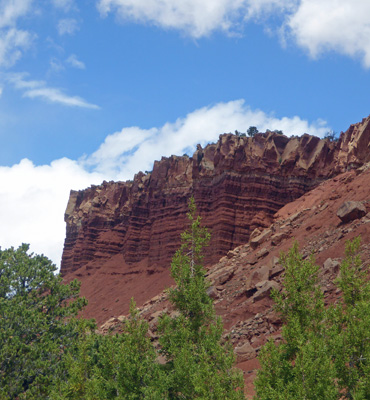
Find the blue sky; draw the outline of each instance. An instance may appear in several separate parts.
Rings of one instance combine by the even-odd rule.
[[[282,129],[287,135],[309,133],[321,136],[329,130],[340,132],[369,114],[370,64],[370,3],[361,0],[207,0],[49,0],[0,0],[0,180],[0,246],[6,247],[30,241],[32,250],[45,253],[59,264],[65,230],[63,216],[70,189],[81,189],[104,180],[127,180],[140,170],[150,170],[154,160],[164,155],[191,153],[197,143],[205,144],[217,140],[219,134],[238,130],[244,133],[251,124],[261,129]]]

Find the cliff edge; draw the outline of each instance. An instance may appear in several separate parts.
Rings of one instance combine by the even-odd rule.
[[[172,156],[155,162],[151,173],[137,173],[132,181],[122,182],[105,182],[82,191],[72,191],[65,214],[67,231],[62,261],[61,273],[67,281],[77,276],[82,282],[81,293],[90,299],[86,314],[102,321],[112,316],[127,312],[129,298],[134,295],[139,305],[158,293],[171,283],[169,276],[169,263],[179,244],[179,239],[186,222],[187,202],[190,196],[194,197],[204,222],[212,234],[211,243],[207,250],[205,261],[208,266],[214,264],[230,250],[247,242],[255,228],[262,229],[271,225],[274,214],[284,206],[316,187],[324,181],[350,169],[357,168],[370,160],[370,116],[361,122],[350,127],[337,142],[306,135],[291,138],[271,132],[260,133],[251,138],[228,134],[221,134],[217,143],[208,145],[203,149],[200,145],[192,156]]]

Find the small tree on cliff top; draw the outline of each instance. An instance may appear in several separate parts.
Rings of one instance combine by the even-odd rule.
[[[169,298],[180,314],[175,317],[164,316],[159,323],[161,351],[166,359],[166,368],[168,372],[169,399],[234,399],[238,400],[244,398],[242,389],[243,381],[241,372],[233,369],[234,357],[231,346],[222,342],[223,325],[220,318],[216,316],[212,300],[207,293],[208,283],[205,279],[205,270],[202,264],[202,248],[208,244],[210,236],[206,229],[200,226],[201,219],[197,214],[194,198],[189,201],[189,209],[188,218],[191,226],[181,235],[182,243],[172,260],[171,273],[178,287],[169,290]]]

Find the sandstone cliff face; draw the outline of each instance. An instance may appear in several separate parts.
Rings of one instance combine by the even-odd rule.
[[[65,215],[67,231],[61,271],[63,275],[91,262],[98,265],[119,252],[128,265],[146,260],[148,266],[163,266],[168,264],[179,243],[179,235],[184,229],[188,198],[193,195],[205,222],[212,232],[212,242],[207,255],[207,263],[215,262],[230,249],[248,241],[249,235],[256,227],[267,226],[271,221],[272,215],[285,204],[302,195],[333,173],[332,165],[335,154],[335,144],[308,135],[290,139],[271,133],[257,135],[253,138],[240,137],[230,134],[221,135],[218,143],[209,145],[204,150],[199,146],[192,158],[172,156],[155,162],[152,172],[147,174],[139,173],[130,182],[107,182],[79,192],[72,191]]]
[[[361,122],[351,125],[347,132],[343,135],[341,137],[338,144],[338,155],[336,163],[336,171],[341,172],[345,169],[357,168],[369,161],[370,157],[370,116],[365,118]]]
[[[257,357],[261,348],[269,338],[279,342],[282,338],[280,316],[274,312],[272,300],[270,294],[272,288],[279,289],[283,286],[284,269],[279,260],[281,251],[287,252],[296,240],[303,255],[308,257],[313,254],[319,267],[319,280],[327,303],[336,301],[342,296],[334,282],[339,273],[339,266],[344,256],[345,243],[361,234],[361,257],[368,266],[370,257],[370,163],[362,168],[346,172],[327,180],[314,189],[293,202],[287,204],[275,214],[273,223],[258,235],[254,234],[249,242],[230,251],[208,270],[207,277],[211,285],[207,293],[213,298],[217,314],[222,316],[225,330],[225,336],[229,337],[234,348],[238,367],[243,370],[246,386],[246,399],[252,399],[254,394],[253,383],[259,365]],[[147,300],[140,308],[140,313],[149,323],[150,336],[155,344],[158,338],[157,326],[160,314],[173,313],[174,309],[168,301],[167,292],[162,292]],[[337,216],[337,212],[345,202],[355,202],[360,204],[366,214],[357,215],[344,222]],[[122,329],[121,322],[125,318],[117,313],[99,328],[102,333]]]
[[[369,159],[370,119],[366,118],[359,124],[352,125],[337,143],[307,135],[291,138],[272,133],[258,134],[252,138],[227,134],[221,135],[218,142],[203,149],[199,146],[192,158],[172,156],[155,162],[152,173],[138,173],[133,181],[104,183],[79,192],[72,191],[65,215],[67,230],[61,270],[63,275],[76,270],[92,261],[96,265],[116,254],[122,254],[125,262],[129,264],[146,261],[150,267],[167,265],[179,243],[179,235],[184,227],[187,204],[190,195],[194,196],[201,214],[212,233],[212,242],[207,255],[207,263],[214,263],[229,250],[248,241],[250,233],[257,227],[267,226],[271,221],[271,216],[285,204],[299,197],[325,179],[352,166],[359,166]]]
[[[205,263],[210,265],[216,262],[231,249],[248,242],[251,233],[256,228],[262,229],[270,225],[274,214],[286,204],[298,198],[328,178],[353,167],[357,167],[370,160],[369,141],[370,127],[368,118],[352,126],[336,143],[306,135],[290,138],[273,133],[258,134],[253,138],[222,134],[217,143],[208,145],[204,149],[199,146],[192,157],[171,156],[155,162],[152,173],[138,173],[132,182],[105,182],[82,191],[72,191],[65,215],[67,233],[62,261],[61,273],[67,280],[77,277],[82,280],[82,294],[91,299],[85,315],[97,317],[97,307],[92,299],[97,292],[111,305],[108,309],[100,299],[99,309],[111,315],[124,312],[128,306],[128,301],[134,292],[138,305],[157,293],[170,283],[169,272],[170,261],[179,244],[180,234],[185,228],[188,198],[193,195],[204,222],[211,232],[212,240],[206,254]],[[112,306],[110,296],[116,297],[116,301]]]
[[[260,349],[268,338],[281,339],[281,320],[274,312],[269,294],[272,287],[281,288],[283,271],[278,258],[281,250],[287,251],[296,239],[304,255],[315,254],[320,270],[321,285],[327,301],[333,301],[340,296],[333,282],[337,275],[346,240],[361,234],[363,259],[368,261],[370,254],[370,116],[342,133],[338,142],[331,142],[306,135],[299,138],[288,138],[270,133],[260,134],[253,138],[244,138],[229,134],[221,135],[219,141],[204,148],[199,147],[191,158],[174,156],[155,162],[153,170],[150,174],[138,173],[132,182],[107,182],[79,192],[72,192],[66,212],[67,232],[61,272],[67,281],[76,277],[82,281],[81,294],[89,298],[89,304],[84,313],[86,317],[95,317],[99,324],[106,322],[101,328],[102,333],[120,327],[120,322],[128,310],[129,300],[133,295],[141,310],[141,315],[148,320],[152,339],[156,341],[156,325],[161,312],[172,312],[164,288],[172,284],[169,274],[170,258],[179,245],[179,235],[184,229],[187,199],[193,194],[207,226],[212,229],[213,242],[208,251],[208,277],[211,282],[210,295],[215,301],[216,312],[223,317],[224,325],[234,346],[238,365],[244,372],[247,398],[253,397],[253,381],[258,363],[257,357]],[[345,201],[356,201],[361,203],[367,214],[353,221],[344,223],[337,216],[338,209]]]

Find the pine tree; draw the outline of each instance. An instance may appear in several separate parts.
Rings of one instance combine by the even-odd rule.
[[[12,399],[19,398],[36,399],[47,398],[50,386],[56,377],[66,372],[63,366],[63,356],[68,347],[75,341],[78,334],[78,322],[73,318],[86,303],[85,299],[77,298],[79,291],[79,283],[74,281],[67,285],[62,285],[60,276],[54,274],[56,267],[45,257],[41,255],[28,254],[29,245],[24,244],[17,249],[12,248],[0,251],[0,398]]]
[[[57,382],[51,396],[52,400],[109,400],[113,399],[128,400],[140,400],[144,399],[157,400],[166,399],[166,390],[165,377],[156,361],[156,352],[148,336],[148,323],[140,318],[135,303],[132,298],[130,306],[130,315],[122,324],[123,333],[113,335],[109,334],[105,335],[98,334],[92,330],[90,326],[85,325],[76,348],[71,350],[66,356],[66,363],[69,372],[67,377]]]
[[[285,269],[283,292],[273,292],[273,297],[284,324],[282,331],[283,342],[277,346],[273,341],[269,341],[262,349],[259,357],[261,365],[255,384],[257,394],[255,400],[296,399],[318,400],[343,399],[364,400],[370,398],[370,284],[367,279],[368,271],[358,255],[360,242],[359,237],[346,245],[346,256],[340,267],[340,276],[336,282],[342,293],[342,300],[333,305],[325,307],[323,293],[319,286],[318,277],[318,268],[312,259],[305,261],[299,253],[296,244],[287,255],[282,255],[281,261]]]
[[[206,229],[200,226],[201,220],[197,213],[193,197],[189,204],[188,218],[190,223],[190,228],[181,235],[182,243],[172,260],[171,273],[178,287],[169,290],[169,299],[180,315],[174,317],[164,316],[159,323],[161,351],[167,362],[164,368],[167,372],[169,399],[243,399],[243,381],[241,372],[234,369],[234,357],[231,346],[222,339],[223,328],[221,319],[216,316],[212,300],[207,293],[208,283],[205,278],[205,270],[202,263],[202,248],[208,244],[210,236]]]
[[[296,243],[288,254],[282,254],[281,262],[285,269],[284,282],[284,288],[282,292],[274,291],[272,296],[276,304],[276,310],[281,316],[284,323],[282,330],[283,343],[278,346],[272,341],[268,342],[261,351],[259,358],[261,365],[255,384],[257,394],[256,399],[263,400],[320,399],[324,400],[336,399],[336,386],[333,380],[334,374],[327,343],[322,339],[325,335],[326,326],[322,323],[324,318],[323,314],[325,310],[323,294],[318,285],[318,268],[313,259],[303,260]]]

